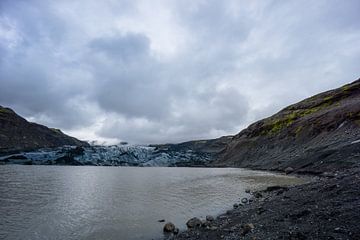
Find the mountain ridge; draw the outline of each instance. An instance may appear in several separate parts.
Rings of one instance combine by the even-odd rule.
[[[88,146],[88,143],[67,135],[62,132],[59,129],[49,128],[40,124],[29,122],[11,109],[6,107],[0,106],[0,154],[5,154],[14,152],[35,150],[40,148],[55,147],[59,147],[64,145],[83,146]]]
[[[310,173],[329,171],[336,168],[346,168],[355,163],[360,153],[358,141],[360,137],[360,79],[339,88],[320,93],[284,108],[270,117],[259,120],[237,134],[233,138],[217,159],[210,165],[221,167],[227,166],[267,170],[278,170],[282,171],[290,167],[296,172]]]

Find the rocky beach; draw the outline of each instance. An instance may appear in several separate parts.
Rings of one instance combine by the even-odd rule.
[[[341,171],[337,171],[330,173],[325,173],[320,176],[312,176],[310,182],[302,185],[286,187],[279,186],[269,187],[261,191],[252,192],[253,197],[249,199],[239,199],[239,202],[234,203],[234,208],[215,218],[201,219],[198,225],[192,225],[188,230],[177,235],[165,236],[165,239],[245,239],[253,240],[258,239],[282,239],[290,240],[321,239],[360,239],[360,228],[359,224],[360,218],[360,188],[359,184],[360,178],[360,167],[358,165],[352,169]]]

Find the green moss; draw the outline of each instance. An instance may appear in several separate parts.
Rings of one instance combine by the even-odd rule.
[[[332,97],[334,96],[328,96],[323,99],[324,101],[328,101],[334,98]]]
[[[298,136],[302,130],[303,128],[303,126],[298,126],[295,131],[296,136]]]
[[[51,130],[57,133],[63,134],[62,133],[60,129],[53,128],[50,128]]]
[[[342,90],[342,91],[346,92],[349,91],[350,87],[349,85],[346,85],[341,88]]]
[[[271,123],[267,125],[267,129],[269,130],[265,130],[264,129],[263,134],[267,135],[268,134],[273,135],[279,132],[283,129],[291,125],[298,117],[296,111],[293,112],[285,116],[284,118],[275,120]]]
[[[339,99],[334,95],[330,95],[323,98],[321,102],[315,106],[308,108],[299,109],[293,108],[288,108],[288,113],[277,118],[271,118],[266,121],[263,126],[263,129],[260,134],[263,135],[274,135],[293,124],[296,120],[315,113],[334,105],[336,106],[340,106]],[[344,86],[342,91],[347,91],[351,88],[348,86]],[[294,131],[297,135],[302,129],[298,128]]]
[[[5,108],[0,108],[0,113],[12,113],[12,110]]]
[[[294,110],[283,117],[278,119],[272,120],[271,122],[265,123],[264,129],[261,133],[261,135],[274,135],[281,131],[282,130],[290,126],[298,119],[317,112],[326,107],[332,104],[328,103],[330,102],[326,102],[316,107],[307,109],[302,109]],[[295,131],[299,131],[302,129],[298,129]]]

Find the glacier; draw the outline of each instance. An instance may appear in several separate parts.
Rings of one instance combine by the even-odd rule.
[[[104,146],[96,145],[85,147],[66,146],[55,148],[44,148],[33,151],[16,153],[0,157],[0,164],[15,164],[38,165],[81,165],[104,166],[122,166],[157,167],[161,166],[165,167],[194,166],[206,166],[214,157],[212,153],[194,151],[190,149],[178,149],[176,150],[164,148],[165,147],[159,148],[152,146],[130,145],[121,145]]]

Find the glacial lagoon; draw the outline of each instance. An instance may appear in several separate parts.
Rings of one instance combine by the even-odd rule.
[[[181,231],[186,228],[185,222],[192,217],[205,218],[206,215],[218,215],[231,208],[234,203],[239,202],[242,197],[250,197],[244,189],[260,189],[270,185],[284,185],[302,183],[304,179],[265,172],[231,168],[209,168],[123,167],[61,166],[39,166],[5,165],[0,167],[0,239],[105,239],[109,240],[128,239],[132,240],[143,239],[157,239],[162,237],[162,229],[164,224],[157,221],[162,219],[173,222]]]

